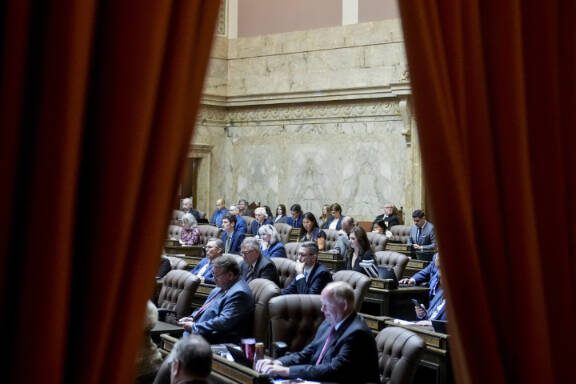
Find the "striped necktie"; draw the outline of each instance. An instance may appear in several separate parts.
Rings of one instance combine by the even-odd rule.
[[[325,342],[318,358],[316,362],[316,365],[320,365],[326,353],[329,344],[335,332],[335,328],[336,327],[332,326],[329,332]]]

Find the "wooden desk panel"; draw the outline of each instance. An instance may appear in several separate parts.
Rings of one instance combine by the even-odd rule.
[[[318,252],[318,261],[331,271],[333,273],[338,271],[344,269],[344,261],[340,259],[338,254],[334,254],[329,252]]]
[[[410,287],[394,289],[383,289],[370,286],[368,291],[364,299],[361,312],[376,316],[389,316],[409,320],[416,320],[414,306],[410,299],[416,299],[425,304],[428,302],[428,293],[429,289],[425,287]]]

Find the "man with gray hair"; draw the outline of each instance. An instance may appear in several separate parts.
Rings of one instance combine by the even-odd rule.
[[[295,277],[289,285],[280,292],[283,294],[320,294],[323,289],[328,283],[332,281],[332,276],[329,270],[323,265],[318,262],[318,248],[317,243],[310,241],[301,244],[298,250],[299,261],[304,264],[302,273]]]
[[[211,372],[212,364],[212,353],[210,345],[200,336],[192,335],[182,338],[175,344],[169,356],[166,358],[154,380],[154,384],[181,384],[188,383],[201,384],[208,383],[208,378]]]
[[[350,247],[349,236],[351,232],[355,225],[355,222],[353,218],[349,216],[345,216],[342,220],[341,224],[342,228],[338,238],[335,243],[334,247],[331,251],[339,255],[341,259],[344,259]]]
[[[247,282],[248,282],[256,278],[264,278],[272,281],[279,286],[279,276],[275,265],[272,261],[265,257],[263,257],[261,253],[259,240],[253,237],[249,237],[244,239],[241,245],[241,250],[240,252],[243,258],[243,261],[240,266],[242,278]]]
[[[337,281],[328,284],[321,293],[322,311],[325,316],[325,320],[319,327],[313,341],[304,348],[301,352],[293,353],[275,360],[265,359],[259,360],[255,367],[257,371],[274,376],[288,378],[330,382],[351,383],[379,383],[378,354],[374,337],[371,331],[362,318],[354,311],[354,291],[347,282]]]

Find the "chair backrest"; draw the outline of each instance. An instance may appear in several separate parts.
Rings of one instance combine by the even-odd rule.
[[[193,299],[200,282],[200,279],[186,270],[171,270],[163,279],[163,283],[158,300],[158,308],[163,308],[171,311],[175,311],[178,318],[190,315],[192,313],[193,305]]]
[[[269,335],[270,319],[268,309],[268,304],[270,300],[280,294],[280,288],[273,282],[267,279],[258,278],[252,280],[248,283],[252,291],[255,305],[254,311],[253,336],[258,342],[264,342],[265,346],[269,346]]]
[[[376,341],[378,353],[378,360],[382,383],[407,384],[411,383],[417,368],[419,360],[425,349],[425,343],[418,335],[411,331],[400,327],[386,327],[380,331],[376,337]]]
[[[371,279],[367,276],[359,272],[352,270],[341,270],[333,274],[333,281],[343,281],[349,283],[352,287],[354,291],[354,294],[356,311],[360,311],[362,306],[363,300],[369,288],[371,283]]]
[[[298,242],[289,242],[284,244],[287,257],[289,259],[293,261],[297,261],[298,259],[298,249],[300,245]]]
[[[177,225],[181,223],[181,219],[185,212],[181,210],[173,210],[172,213],[172,217],[171,224]]]
[[[323,230],[326,235],[326,243],[325,250],[329,250],[333,249],[336,242],[340,234],[340,231],[331,229],[325,229]]]
[[[288,224],[284,223],[275,223],[274,226],[279,234],[281,238],[281,240],[285,245],[288,241],[289,236],[291,228],[293,227]]]
[[[324,318],[321,308],[322,305],[320,295],[291,295],[283,295],[272,298],[269,303],[269,310],[271,330],[271,342],[282,341],[286,343],[288,347],[288,351],[300,351],[312,340],[318,327]]]
[[[220,238],[221,233],[222,229],[212,225],[202,224],[198,226],[199,233],[200,239],[200,245],[206,245],[209,239],[212,238]]]
[[[391,241],[399,243],[407,243],[410,236],[410,226],[404,225],[397,225],[391,227],[390,230],[391,231],[393,236],[390,240]]]
[[[270,259],[275,265],[279,275],[280,283],[280,288],[286,288],[292,281],[297,275],[297,271],[296,262],[292,260],[287,258],[278,257],[274,257]]]
[[[244,215],[240,216],[243,218],[246,223],[248,233],[250,230],[252,221],[256,219],[255,218],[251,216]]]
[[[180,239],[180,234],[182,230],[182,227],[178,225],[176,225],[170,224],[168,227],[167,238],[172,240],[176,240]]]
[[[386,235],[374,232],[367,232],[367,236],[371,246],[373,252],[381,251],[385,250],[385,247],[388,239],[387,239]]]
[[[397,252],[391,251],[377,251],[374,255],[377,265],[392,268],[394,271],[398,280],[400,280],[407,265],[409,260],[408,256]]]
[[[163,257],[166,257],[170,262],[171,268],[172,270],[179,269],[187,269],[188,265],[188,263],[184,260],[178,257],[170,256],[166,255]]]

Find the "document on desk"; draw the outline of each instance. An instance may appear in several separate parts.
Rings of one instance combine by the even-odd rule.
[[[415,325],[415,322],[411,321],[408,321],[400,319],[394,319],[393,322],[394,324],[405,325]]]
[[[274,379],[272,382],[275,384],[321,384],[320,382],[314,381],[309,381],[301,379]]]

